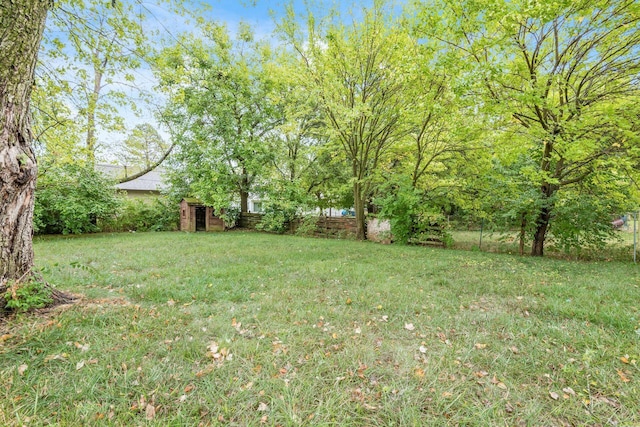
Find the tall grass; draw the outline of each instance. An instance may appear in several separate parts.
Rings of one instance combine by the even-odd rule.
[[[215,234],[137,233],[36,240],[37,265],[52,284],[84,296],[79,303],[35,316],[20,316],[3,325],[0,353],[0,425],[468,425],[640,425],[639,312],[640,277],[634,264],[613,262],[571,262],[504,255],[239,232]]]

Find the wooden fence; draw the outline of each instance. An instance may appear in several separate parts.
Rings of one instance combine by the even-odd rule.
[[[323,217],[317,217],[315,227],[314,235],[319,237],[342,238],[354,237],[356,233],[356,221],[354,217]],[[262,220],[263,214],[251,213],[242,213],[239,218],[238,222],[238,226],[242,228],[252,229],[256,229],[257,224]],[[290,233],[295,233],[298,228],[302,223],[302,220],[295,220],[288,224],[288,229]]]

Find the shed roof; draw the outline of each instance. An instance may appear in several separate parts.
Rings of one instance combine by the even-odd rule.
[[[201,205],[202,203],[201,201],[196,198],[184,198],[183,200],[187,202],[189,204],[194,204]]]

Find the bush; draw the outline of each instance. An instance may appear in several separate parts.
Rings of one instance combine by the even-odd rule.
[[[165,197],[159,197],[151,199],[124,199],[122,203],[122,207],[118,213],[105,221],[101,224],[103,231],[173,231],[177,230],[179,221],[179,205],[173,201]]]
[[[300,221],[296,229],[295,234],[299,236],[309,237],[314,236],[317,231],[317,225],[318,217],[311,215],[305,215]]]
[[[260,223],[257,224],[256,229],[264,231],[278,233],[282,234],[288,231],[291,221],[297,218],[298,209],[293,202],[282,200],[266,201],[265,203],[264,214]]]
[[[39,178],[36,193],[34,213],[34,232],[41,234],[75,234],[100,231],[98,222],[110,217],[118,210],[120,203],[114,183],[99,172],[95,171],[92,167],[75,164],[64,164],[51,167]]]

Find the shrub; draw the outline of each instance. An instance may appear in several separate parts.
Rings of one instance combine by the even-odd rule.
[[[179,205],[165,196],[151,199],[124,199],[120,211],[110,218],[104,221],[101,225],[103,230],[108,231],[174,231],[178,228],[179,216]]]
[[[113,182],[91,167],[77,164],[64,164],[54,166],[46,170],[44,174],[39,177],[34,210],[34,232],[41,234],[75,234],[100,231],[98,222],[112,216],[121,205]]]
[[[318,216],[306,215],[300,221],[296,229],[295,234],[299,236],[314,236],[317,231],[317,226]]]

